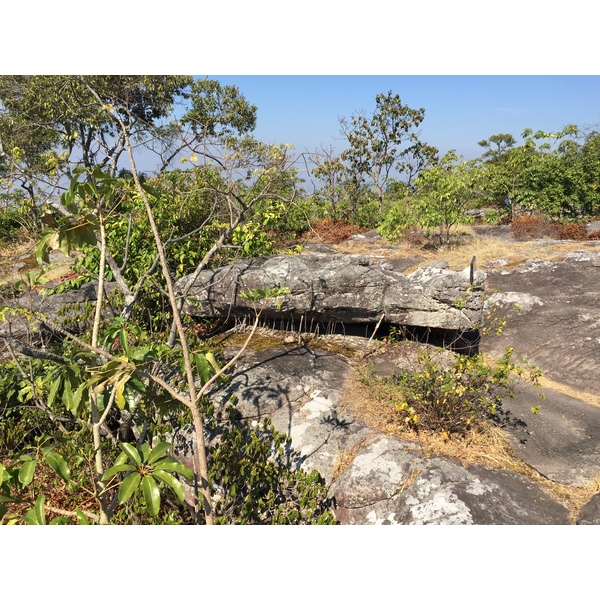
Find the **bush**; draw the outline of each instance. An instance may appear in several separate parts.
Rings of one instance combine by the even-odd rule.
[[[15,209],[10,208],[6,209],[0,209],[0,243],[10,242],[15,240],[19,235],[23,233],[22,229],[22,225],[19,219],[19,212]]]
[[[336,524],[335,518],[330,511],[331,501],[327,496],[327,488],[323,479],[317,471],[308,473],[301,469],[294,470],[289,466],[298,459],[297,453],[289,453],[288,446],[291,441],[289,437],[276,431],[268,418],[261,423],[238,420],[234,408],[230,405],[226,410],[228,417],[218,443],[210,451],[210,477],[217,524]]]
[[[567,224],[559,225],[557,229],[557,235],[556,237],[560,240],[584,240],[588,239],[587,229],[584,223],[569,223]]]
[[[406,232],[415,225],[415,216],[406,205],[404,202],[397,203],[389,210],[384,219],[377,229],[378,233],[391,241],[395,241],[405,236]]]
[[[508,348],[504,356],[493,365],[486,364],[481,354],[473,356],[456,355],[451,359],[444,359],[438,351],[423,351],[419,353],[418,368],[393,377],[392,382],[397,390],[391,399],[399,411],[404,424],[411,429],[438,432],[445,436],[453,434],[461,435],[485,419],[500,421],[502,400],[513,395],[513,375],[525,378],[525,367],[512,361],[512,349]],[[532,368],[528,378],[535,384],[541,375],[540,369]]]
[[[513,220],[510,226],[512,232],[515,238],[519,240],[536,239],[547,237],[555,239],[557,232],[557,225],[534,216],[528,216],[524,215]]]

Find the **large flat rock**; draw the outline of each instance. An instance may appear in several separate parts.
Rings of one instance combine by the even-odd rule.
[[[290,435],[296,456],[294,467],[308,470],[317,469],[330,486],[330,495],[335,498],[335,515],[342,524],[568,524],[569,510],[549,497],[538,484],[512,472],[473,466],[466,468],[449,459],[424,457],[417,443],[403,441],[374,430],[339,409],[353,366],[345,357],[306,347],[283,347],[279,346],[246,355],[239,364],[231,379],[211,396],[221,405],[235,393],[242,416],[259,426],[260,419],[269,416],[277,429]]]
[[[516,356],[523,356],[543,370],[548,378],[577,390],[600,396],[600,277],[600,256],[598,252],[582,251],[567,254],[562,262],[549,261],[536,259],[527,261],[516,269],[489,269],[486,285],[491,295],[489,304],[497,303],[498,309],[497,314],[506,316],[507,324],[503,336],[484,336],[479,347],[485,353],[501,354],[505,347],[514,347]]]
[[[355,324],[378,323],[382,317],[387,323],[456,330],[468,330],[479,325],[482,319],[484,272],[474,272],[472,283],[470,269],[460,272],[450,270],[447,263],[442,262],[419,269],[406,277],[391,264],[372,263],[368,256],[350,255],[308,254],[310,255],[280,256],[235,261],[230,265],[214,271],[203,271],[193,283],[192,276],[186,276],[176,283],[176,292],[187,297],[183,312],[200,317],[230,317],[253,316],[255,305],[242,297],[247,290],[282,287],[290,289],[290,294],[268,302],[261,313],[265,318],[288,319],[309,322]]]
[[[535,484],[512,472],[475,467],[465,468],[452,461],[421,457],[400,441],[387,437],[362,450],[339,480],[331,486],[331,493],[335,495],[338,506],[335,514],[346,524],[428,524],[451,525],[486,524],[567,524],[569,515],[568,510],[550,497]]]
[[[517,385],[514,397],[503,400],[503,407],[510,411],[515,423],[507,428],[511,432],[512,446],[517,456],[547,478],[558,483],[581,487],[589,484],[600,475],[600,407],[591,404],[549,388],[536,388],[526,385]],[[540,406],[538,414],[532,414],[531,407]]]

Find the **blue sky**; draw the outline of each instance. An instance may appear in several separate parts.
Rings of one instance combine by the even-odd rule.
[[[390,91],[399,94],[403,103],[413,108],[425,108],[425,118],[420,129],[422,140],[438,147],[442,153],[453,148],[467,159],[478,157],[484,151],[476,142],[498,133],[510,133],[518,139],[524,128],[554,132],[573,122],[580,127],[600,126],[600,76],[457,76],[453,75],[345,76],[226,76],[210,75],[225,85],[236,85],[247,99],[258,107],[257,127],[254,133],[261,141],[293,144],[297,151],[313,151],[322,145],[343,149],[339,131],[339,118],[359,112],[371,113],[374,109],[376,94]]]
[[[27,21],[28,52],[20,51],[24,42],[20,28],[7,28],[4,46],[11,49],[0,68],[7,73],[187,74],[206,75],[238,86],[247,99],[259,107],[256,135],[265,142],[290,142],[300,151],[326,145],[340,146],[338,118],[362,111],[371,112],[376,94],[393,90],[409,107],[426,109],[420,137],[443,151],[454,149],[468,160],[482,153],[477,141],[499,132],[517,136],[526,128],[555,131],[570,123],[585,126],[600,123],[600,63],[597,59],[597,22],[587,0],[571,0],[567,5],[505,0],[501,5],[473,0],[424,0],[416,4],[394,0],[371,0],[368,4],[356,6],[336,0],[305,0],[300,4],[264,0],[211,3],[183,0],[156,13],[145,9],[141,3],[106,0],[101,11],[70,0],[56,0],[51,4],[40,4],[33,15],[26,6],[15,2],[5,7],[5,22]],[[79,29],[78,22],[89,23],[88,37],[96,41],[84,50],[71,32]],[[124,29],[119,23],[135,24]]]

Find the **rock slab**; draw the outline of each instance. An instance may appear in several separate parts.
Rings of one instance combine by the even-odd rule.
[[[465,331],[480,325],[483,314],[485,272],[476,271],[471,275],[469,268],[461,272],[450,270],[447,263],[442,261],[422,268],[406,276],[385,265],[371,262],[368,256],[311,254],[310,255],[282,256],[235,261],[231,265],[212,271],[202,271],[194,282],[189,275],[176,282],[176,293],[186,296],[183,312],[200,317],[242,317],[254,314],[255,306],[242,295],[249,290],[282,287],[290,289],[290,294],[269,300],[261,315],[266,318],[289,319],[297,321],[347,324],[378,323],[382,317],[386,322],[401,325],[427,327]]]
[[[292,436],[292,449],[299,453],[294,467],[308,470],[317,469],[330,487],[330,495],[335,501],[335,515],[341,524],[569,524],[569,511],[553,499],[537,484],[516,473],[473,466],[465,467],[450,459],[424,457],[416,443],[403,441],[374,430],[340,409],[340,402],[353,367],[344,357],[308,347],[275,347],[247,356],[239,365],[231,380],[212,396],[216,402],[223,403],[234,393],[238,400],[237,407],[243,417],[259,424],[260,419],[268,415],[278,430]]]

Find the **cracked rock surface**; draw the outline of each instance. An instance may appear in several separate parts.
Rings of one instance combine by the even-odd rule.
[[[448,269],[448,263],[429,265],[406,276],[385,264],[373,263],[368,255],[305,254],[292,256],[283,255],[257,259],[239,260],[221,269],[201,272],[187,296],[184,312],[201,317],[254,315],[254,305],[239,295],[246,290],[279,287],[287,287],[291,294],[269,301],[262,313],[265,318],[285,319],[352,324],[365,323],[378,323],[383,314],[388,323],[456,330],[466,330],[479,325],[483,312],[483,285],[486,275],[481,271],[474,272],[472,286],[469,272],[459,272]],[[181,294],[192,280],[189,275],[176,282],[176,291]]]
[[[569,524],[569,511],[549,496],[538,484],[512,472],[473,466],[465,467],[449,459],[424,457],[417,443],[403,441],[374,430],[340,410],[340,401],[352,370],[350,362],[342,356],[308,347],[288,347],[278,346],[247,355],[230,381],[218,393],[221,403],[235,393],[238,399],[237,407],[245,418],[255,420],[269,416],[278,430],[292,435],[292,448],[300,453],[295,468],[317,469],[330,486],[330,494],[335,500],[335,517],[343,524]]]

